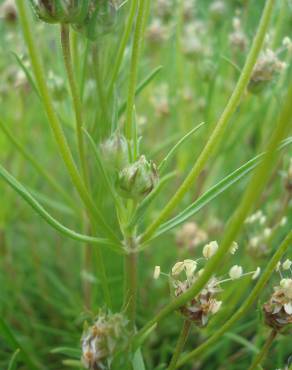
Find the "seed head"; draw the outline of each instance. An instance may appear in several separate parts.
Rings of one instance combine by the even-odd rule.
[[[128,322],[122,314],[114,314],[101,312],[94,324],[85,330],[81,338],[82,354],[81,360],[84,367],[91,370],[101,370],[109,368],[108,366],[114,357],[117,351],[126,346],[129,335],[127,328]]]
[[[287,325],[292,323],[292,279],[282,279],[279,286],[274,287],[274,292],[271,296],[268,302],[264,304],[263,308],[265,316],[266,323],[270,326],[277,330],[280,330]]]

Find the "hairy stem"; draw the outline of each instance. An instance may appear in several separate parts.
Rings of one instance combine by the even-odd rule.
[[[185,320],[177,342],[176,347],[169,366],[168,369],[168,370],[172,370],[176,369],[176,365],[179,357],[183,349],[189,335],[190,330],[191,326],[191,321],[187,320]]]
[[[277,335],[277,331],[273,329],[270,334],[263,347],[259,353],[258,353],[248,370],[254,370],[256,369],[258,365],[260,365],[262,361],[266,355],[272,344]]]
[[[161,212],[155,221],[149,226],[141,237],[141,243],[148,241],[162,222],[164,222],[171,213],[182,200],[193,184],[203,169],[206,163],[222,140],[226,128],[232,115],[238,106],[247,86],[259,53],[261,49],[271,16],[275,0],[267,0],[256,35],[242,72],[235,88],[225,108],[205,146],[192,169],[175,194]]]
[[[137,301],[137,270],[138,254],[135,252],[128,254],[125,258],[125,303],[127,316],[130,321],[130,326],[133,331],[135,328],[136,311]]]
[[[78,148],[79,157],[84,181],[87,185],[88,179],[88,175],[86,161],[82,128],[83,123],[82,110],[82,106],[81,101],[76,84],[73,70],[72,59],[70,44],[70,30],[69,25],[61,24],[61,41],[64,63],[70,88],[73,104],[75,114],[76,128],[76,133]]]

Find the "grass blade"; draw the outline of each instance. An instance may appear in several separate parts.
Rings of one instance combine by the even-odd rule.
[[[0,335],[5,341],[11,349],[12,348],[15,352],[20,351],[20,355],[22,359],[26,364],[30,370],[38,370],[41,368],[38,366],[36,366],[35,362],[27,353],[14,334],[10,328],[6,323],[3,318],[0,317]]]
[[[175,153],[184,142],[194,133],[206,123],[202,122],[191,130],[178,141],[172,148],[166,156],[161,162],[158,167],[159,172],[163,172],[162,171],[167,162]]]
[[[135,94],[135,96],[138,96],[144,89],[159,73],[162,69],[163,67],[161,66],[159,66],[149,73],[149,74],[138,86],[136,89]],[[118,117],[119,117],[125,112],[127,105],[127,101],[123,102],[118,112]]]
[[[107,245],[117,252],[123,253],[122,249],[117,245],[107,239],[102,238],[98,238],[85,235],[78,233],[68,228],[63,225],[49,214],[35,198],[27,191],[25,187],[21,184],[10,174],[0,165],[0,175],[31,207],[51,226],[58,231],[64,235],[68,237],[77,241],[83,242],[87,242],[93,244],[103,245]]]

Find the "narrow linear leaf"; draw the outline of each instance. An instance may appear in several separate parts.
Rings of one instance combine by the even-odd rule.
[[[20,67],[23,71],[25,73],[26,77],[39,99],[41,99],[39,92],[33,79],[29,71],[22,61],[16,53],[12,51],[11,53],[15,58]]]
[[[18,358],[20,353],[20,349],[17,349],[14,353],[11,358],[8,366],[8,370],[15,370],[17,365]]]
[[[250,352],[257,354],[259,351],[259,349],[254,345],[243,337],[237,334],[229,332],[228,332],[224,334],[224,336],[242,345],[247,348]]]
[[[60,194],[70,207],[78,213],[80,212],[72,199],[55,180],[43,167],[39,162],[34,159],[34,158],[26,149],[15,137],[5,124],[0,120],[0,127],[6,136],[23,157],[31,164],[40,175]]]
[[[83,129],[83,130],[87,137],[94,153],[99,172],[102,177],[102,178],[108,189],[109,189],[113,199],[118,206],[121,207],[121,203],[116,193],[108,176],[105,168],[98,148],[93,139],[86,129]]]
[[[3,318],[0,317],[0,335],[5,341],[9,347],[15,351],[19,350],[20,352],[19,354],[23,361],[25,362],[29,369],[34,370],[38,370],[41,368],[37,366],[36,365],[34,361],[25,350],[16,337],[13,332],[10,328],[6,323]]]
[[[140,347],[135,353],[133,357],[132,366],[133,364],[133,370],[146,370],[144,362],[141,351]]]
[[[21,184],[10,174],[0,165],[0,175],[31,207],[50,225],[55,229],[64,235],[68,237],[77,241],[90,243],[91,244],[97,244],[101,246],[107,245],[117,252],[123,253],[123,249],[109,240],[108,239],[92,237],[87,235],[80,234],[68,228],[63,225],[49,214],[35,198],[27,191],[25,187]]]
[[[135,94],[135,96],[138,96],[144,89],[159,73],[162,69],[164,67],[160,66],[159,66],[154,69],[154,70],[150,72],[148,76],[140,83],[136,89]],[[119,117],[124,113],[127,106],[127,101],[123,102],[118,112],[118,117]]]
[[[202,122],[191,130],[179,140],[169,152],[164,159],[163,159],[158,167],[158,170],[161,172],[166,164],[169,160],[175,153],[184,142],[194,133],[206,123]]]
[[[79,349],[68,347],[58,347],[51,350],[51,353],[56,354],[62,354],[69,357],[76,359],[80,359],[81,355],[81,350]]]

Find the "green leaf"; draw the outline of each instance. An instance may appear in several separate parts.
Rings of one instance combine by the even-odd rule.
[[[118,245],[107,239],[94,237],[89,236],[78,233],[68,228],[63,225],[49,214],[37,200],[27,191],[25,187],[21,184],[10,174],[0,165],[0,176],[23,198],[48,224],[61,233],[66,236],[77,241],[82,242],[86,242],[92,244],[97,244],[101,246],[106,245],[110,247],[115,251],[119,253],[123,253],[122,248]]]
[[[66,356],[71,357],[74,359],[80,359],[81,355],[81,350],[79,349],[68,347],[58,347],[53,349],[49,352],[56,354],[62,354]]]
[[[17,54],[15,52],[11,52],[12,54],[15,58],[20,67],[23,71],[25,73],[26,77],[30,84],[33,89],[40,100],[41,100],[41,98],[39,92],[33,79],[29,71]]]
[[[169,160],[175,153],[184,142],[194,133],[206,123],[202,122],[191,130],[178,141],[172,148],[166,156],[161,162],[158,167],[159,172],[161,173],[164,167]]]
[[[132,363],[133,367],[133,370],[146,370],[144,362],[141,351],[140,347],[135,353],[133,357]]]
[[[223,335],[226,337],[242,345],[247,348],[250,352],[257,354],[259,351],[259,349],[249,341],[247,340],[243,337],[237,334],[229,332],[227,332]]]
[[[15,370],[16,368],[17,363],[19,354],[20,354],[20,349],[17,349],[14,353],[11,358],[8,366],[8,370]]]
[[[16,337],[13,332],[10,328],[6,323],[3,318],[0,317],[0,335],[11,349],[15,351],[19,350],[20,352],[19,354],[22,359],[26,364],[30,370],[38,370],[41,369],[37,366],[36,366],[35,362],[31,357],[25,350]]]
[[[144,89],[159,73],[162,69],[164,67],[160,66],[159,66],[149,73],[149,74],[138,86],[135,92],[135,96],[138,96]],[[124,101],[118,111],[118,117],[119,117],[125,112],[127,105],[127,101]]]

